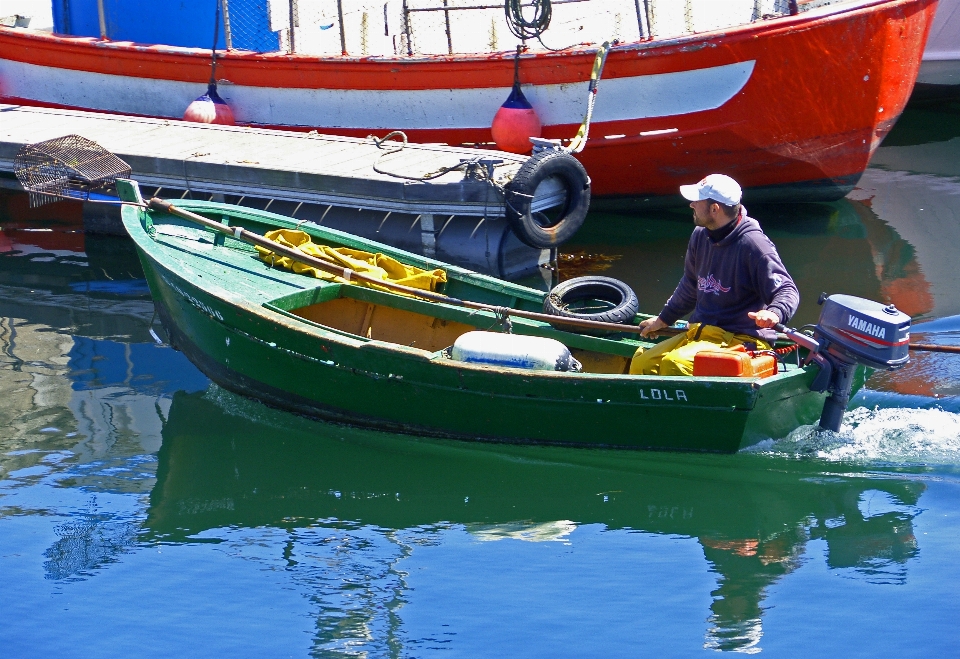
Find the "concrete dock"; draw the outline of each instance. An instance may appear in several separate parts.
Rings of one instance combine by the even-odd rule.
[[[454,170],[427,181],[410,179],[425,178],[469,159],[494,160],[494,181],[507,182],[514,176],[527,157],[498,151],[412,143],[393,154],[401,142],[391,140],[378,147],[374,140],[242,127],[212,125],[79,111],[0,104],[0,186],[20,189],[12,172],[17,151],[24,145],[75,133],[94,141],[129,163],[146,196],[213,199],[247,205],[323,224],[501,277],[514,277],[532,272],[549,259],[549,251],[530,248],[518,240],[505,221],[502,196],[490,183]],[[89,207],[89,228],[108,233],[119,226],[108,206]],[[546,207],[557,201],[548,189],[540,203]]]
[[[128,162],[138,180],[146,186],[172,187],[201,192],[254,196],[303,202],[408,212],[496,217],[503,214],[502,204],[486,182],[465,178],[462,171],[453,171],[427,182],[408,180],[375,171],[374,167],[405,177],[425,177],[466,160],[480,157],[502,161],[496,168],[496,176],[509,180],[527,157],[504,152],[411,143],[397,153],[386,154],[400,144],[396,141],[385,142],[382,149],[368,139],[206,124],[75,111],[0,104],[0,169],[12,173],[14,155],[22,146],[73,133],[89,138]]]

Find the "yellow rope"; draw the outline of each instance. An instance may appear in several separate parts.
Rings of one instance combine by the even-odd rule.
[[[605,41],[598,50],[595,58],[591,74],[588,95],[588,103],[586,113],[583,121],[577,133],[566,150],[569,153],[578,153],[582,151],[586,144],[588,136],[591,119],[599,82],[610,46],[610,42]]]

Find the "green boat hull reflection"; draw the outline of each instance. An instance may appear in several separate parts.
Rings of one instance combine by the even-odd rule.
[[[359,429],[319,424],[259,406],[214,387],[207,392],[175,394],[163,432],[156,483],[152,491],[143,539],[164,542],[201,542],[227,528],[277,528],[288,534],[301,561],[308,541],[300,529],[325,528],[338,535],[372,533],[389,545],[401,530],[463,529],[479,541],[506,539],[532,542],[565,539],[585,524],[697,540],[716,576],[708,618],[708,642],[723,650],[748,646],[759,630],[767,590],[821,550],[806,549],[811,541],[822,543],[826,566],[848,577],[872,583],[899,584],[906,582],[908,561],[918,553],[913,523],[925,485],[900,469],[864,471],[853,465],[746,453],[735,456],[691,455],[482,444],[401,437]],[[362,544],[342,548],[336,563],[342,567],[370,559]],[[385,615],[385,609],[372,607],[361,615]],[[863,502],[885,500],[880,510]]]

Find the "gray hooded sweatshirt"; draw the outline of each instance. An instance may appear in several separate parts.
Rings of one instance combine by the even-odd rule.
[[[690,322],[717,326],[728,331],[757,337],[772,343],[776,335],[774,329],[762,329],[746,314],[764,309],[774,311],[784,324],[793,316],[799,306],[799,291],[783,264],[772,241],[764,234],[757,221],[748,217],[743,207],[738,223],[728,235],[714,244],[706,228],[698,227],[694,229],[687,248],[683,278],[659,315],[663,323],[672,324],[691,311]]]

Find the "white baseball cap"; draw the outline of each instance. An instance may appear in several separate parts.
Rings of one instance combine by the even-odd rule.
[[[681,195],[689,201],[697,201],[711,199],[726,205],[735,205],[741,203],[742,193],[740,185],[731,177],[720,174],[710,174],[696,184],[680,186]]]

